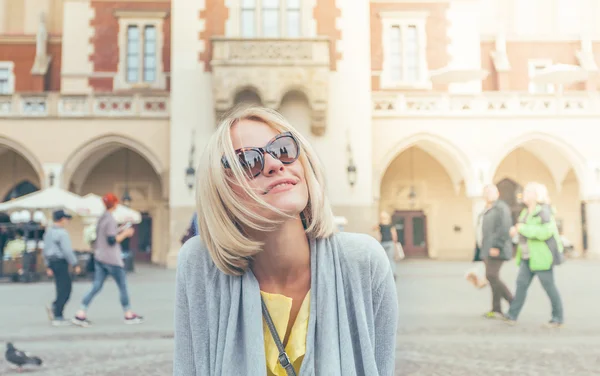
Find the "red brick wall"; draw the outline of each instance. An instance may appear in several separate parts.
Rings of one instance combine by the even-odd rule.
[[[200,20],[204,20],[205,26],[204,30],[200,33],[199,37],[204,43],[205,48],[203,52],[201,52],[199,58],[204,64],[205,71],[211,71],[210,62],[212,58],[212,48],[211,37],[216,36],[225,36],[225,24],[229,16],[229,11],[225,4],[225,0],[206,0],[205,9],[200,12],[199,16]]]
[[[373,71],[380,72],[383,68],[383,30],[382,21],[379,15],[380,11],[425,11],[429,13],[426,23],[427,44],[426,51],[426,57],[429,71],[442,68],[448,64],[450,59],[447,50],[450,41],[447,35],[449,24],[446,13],[449,6],[448,3],[371,3],[370,11],[371,23],[371,66]],[[372,76],[372,90],[380,90],[380,81],[378,76]],[[446,90],[447,85],[434,85],[433,90]]]
[[[0,61],[10,61],[14,62],[15,88],[15,92],[29,92],[33,91],[34,85],[31,72],[35,56],[35,43],[17,44],[10,44],[4,44],[0,45]]]
[[[48,48],[47,53],[52,56],[52,60],[45,76],[32,75],[31,72],[35,58],[36,48],[34,37],[31,35],[31,42],[17,43],[10,43],[0,44],[0,61],[12,61],[14,64],[15,86],[15,92],[33,92],[56,91],[60,91],[61,50],[62,46],[60,42],[56,42],[48,43]]]
[[[335,71],[336,69],[337,61],[341,59],[341,54],[337,50],[337,43],[341,38],[341,31],[337,28],[336,23],[337,18],[341,16],[341,10],[336,7],[336,0],[318,0],[316,6],[315,6],[313,15],[317,25],[317,35],[330,37],[330,55],[331,69]]]
[[[91,22],[91,26],[96,31],[91,41],[94,47],[94,53],[90,56],[90,60],[94,65],[94,72],[107,72],[116,73],[118,68],[119,56],[118,36],[119,32],[119,26],[118,19],[114,13],[117,10],[163,11],[170,11],[171,6],[170,2],[150,2],[100,1],[92,1],[92,6],[95,12],[95,17]],[[163,21],[163,65],[165,73],[170,71],[170,13]],[[90,78],[89,83],[92,88],[97,91],[113,91],[112,78]]]

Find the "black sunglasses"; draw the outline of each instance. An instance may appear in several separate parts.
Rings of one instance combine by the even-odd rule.
[[[298,142],[291,132],[285,132],[276,136],[264,147],[246,147],[235,150],[235,153],[242,168],[250,178],[254,178],[261,174],[265,166],[264,154],[268,153],[269,155],[287,165],[291,164],[297,160],[300,154],[300,150]],[[224,168],[232,168],[224,155],[221,160]]]

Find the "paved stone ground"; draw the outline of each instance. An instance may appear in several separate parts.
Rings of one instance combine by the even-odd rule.
[[[398,290],[400,305],[400,324],[398,332],[397,375],[433,376],[510,375],[600,375],[600,322],[597,318],[600,307],[600,262],[571,261],[558,269],[557,278],[563,296],[568,326],[558,331],[543,330],[540,325],[549,318],[549,304],[538,282],[534,281],[518,327],[509,327],[500,322],[485,320],[479,316],[489,308],[490,290],[475,290],[463,280],[463,273],[472,264],[423,261],[410,261],[400,264]],[[43,356],[45,363],[43,368],[32,370],[25,374],[53,376],[122,375],[167,375],[171,373],[174,272],[158,268],[142,267],[128,277],[134,309],[147,317],[146,324],[126,327],[122,322],[117,289],[112,281],[107,281],[103,292],[93,303],[89,314],[95,325],[86,329],[74,327],[56,328],[49,326],[41,303],[53,298],[53,286],[47,283],[23,284],[0,283],[0,294],[3,304],[0,314],[0,344],[10,340],[19,347]],[[88,281],[75,282],[72,298],[66,310],[69,315],[75,311],[81,298],[90,286]],[[516,274],[516,266],[508,263],[503,270],[503,276],[512,290]],[[0,358],[0,375],[15,375],[4,360]]]
[[[397,375],[440,375],[449,376],[492,375],[496,376],[531,375],[600,375],[600,322],[597,317],[600,307],[600,263],[589,261],[570,261],[557,269],[556,278],[564,302],[567,325],[559,330],[544,329],[540,326],[550,318],[550,304],[538,281],[534,280],[517,326],[511,327],[499,321],[490,321],[479,316],[491,307],[491,294],[488,288],[476,290],[462,278],[471,263],[407,262],[401,265],[398,286],[400,309],[397,356]],[[513,262],[504,265],[502,276],[509,287],[514,291],[517,269]]]

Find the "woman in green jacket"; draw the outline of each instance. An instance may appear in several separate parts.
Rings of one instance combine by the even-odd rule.
[[[545,326],[552,327],[561,327],[564,321],[562,301],[554,279],[553,266],[561,263],[563,250],[562,245],[556,224],[552,207],[550,206],[546,187],[538,183],[528,183],[525,188],[523,194],[523,200],[527,207],[521,212],[517,225],[510,229],[511,238],[518,234],[519,240],[516,257],[519,268],[516,287],[516,293],[506,317],[509,323],[515,323],[526,299],[527,291],[534,277],[538,277],[551,302],[552,310],[552,316],[550,322]]]

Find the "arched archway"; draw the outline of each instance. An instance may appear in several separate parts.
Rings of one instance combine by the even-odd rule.
[[[17,141],[4,137],[0,136],[0,192],[5,191],[15,186],[26,179],[38,187],[43,187],[45,180],[45,174],[42,165],[35,155],[28,149]]]
[[[581,191],[578,193],[582,194],[586,181],[586,165],[585,158],[572,146],[565,141],[549,134],[538,132],[532,132],[518,136],[502,146],[495,152],[490,165],[490,176],[495,176],[500,166],[510,154],[517,153],[521,150],[530,153],[547,166],[553,166],[549,171],[552,177],[552,184],[560,189],[561,182],[564,181],[571,169],[579,183]]]
[[[296,129],[306,137],[308,137],[311,133],[312,111],[309,100],[304,92],[296,90],[293,90],[286,93],[283,97],[280,104],[279,111]]]
[[[132,200],[130,206],[142,213],[143,221],[140,225],[136,225],[136,235],[123,247],[134,251],[138,260],[151,260],[156,263],[165,263],[170,233],[160,230],[168,227],[168,196],[165,164],[144,145],[123,136],[111,135],[96,139],[84,145],[71,155],[64,165],[63,185],[68,189],[83,196],[90,194],[102,195],[111,192],[121,198],[127,190]],[[81,246],[85,246],[81,237],[83,232],[76,229],[73,233],[73,243]]]
[[[388,150],[374,167],[374,192],[378,192],[381,188],[381,182],[384,175],[393,161],[404,151],[414,146],[416,146],[425,151],[436,159],[444,168],[447,172],[453,184],[453,187],[457,193],[463,183],[467,190],[474,183],[471,178],[471,168],[469,158],[456,146],[449,141],[437,135],[426,133],[419,133],[406,138],[401,141]]]
[[[250,105],[262,105],[263,102],[260,95],[256,89],[250,87],[246,87],[237,91],[233,99],[234,106],[239,105],[245,104]]]
[[[472,203],[466,194],[464,174],[468,173],[466,162],[459,159],[460,152],[434,142],[435,138],[422,135],[420,139],[411,139],[408,147],[404,146],[386,166],[378,186],[379,195],[379,209],[392,214],[400,239],[406,241],[403,245],[408,256],[416,252],[420,256],[448,259],[464,259],[470,257],[474,241],[472,226]]]
[[[117,135],[107,135],[95,139],[83,145],[70,155],[65,162],[63,166],[62,182],[65,189],[71,189],[71,185],[75,184],[75,189],[82,184],[85,179],[92,169],[104,158],[118,150],[124,148],[128,149],[141,156],[145,159],[159,177],[160,181],[163,198],[168,197],[168,180],[165,175],[167,171],[166,166],[151,150],[150,148],[128,137]],[[78,170],[79,178],[73,181],[74,172]]]
[[[565,141],[546,134],[530,133],[517,138],[503,147],[496,153],[497,157],[492,163],[493,181],[497,184],[508,179],[516,185],[523,187],[529,182],[538,182],[547,186],[552,203],[556,210],[556,220],[562,224],[563,233],[574,245],[579,250],[583,250],[583,237],[581,208],[582,194],[585,185],[586,169],[583,157]],[[512,216],[517,209],[516,205]],[[502,156],[501,160],[497,156]],[[517,191],[517,196],[521,193]]]
[[[31,192],[33,186],[37,190],[43,187],[45,178],[42,166],[30,151],[15,141],[0,137],[0,190],[6,199],[15,198]],[[26,182],[32,185],[30,186],[24,183]]]

